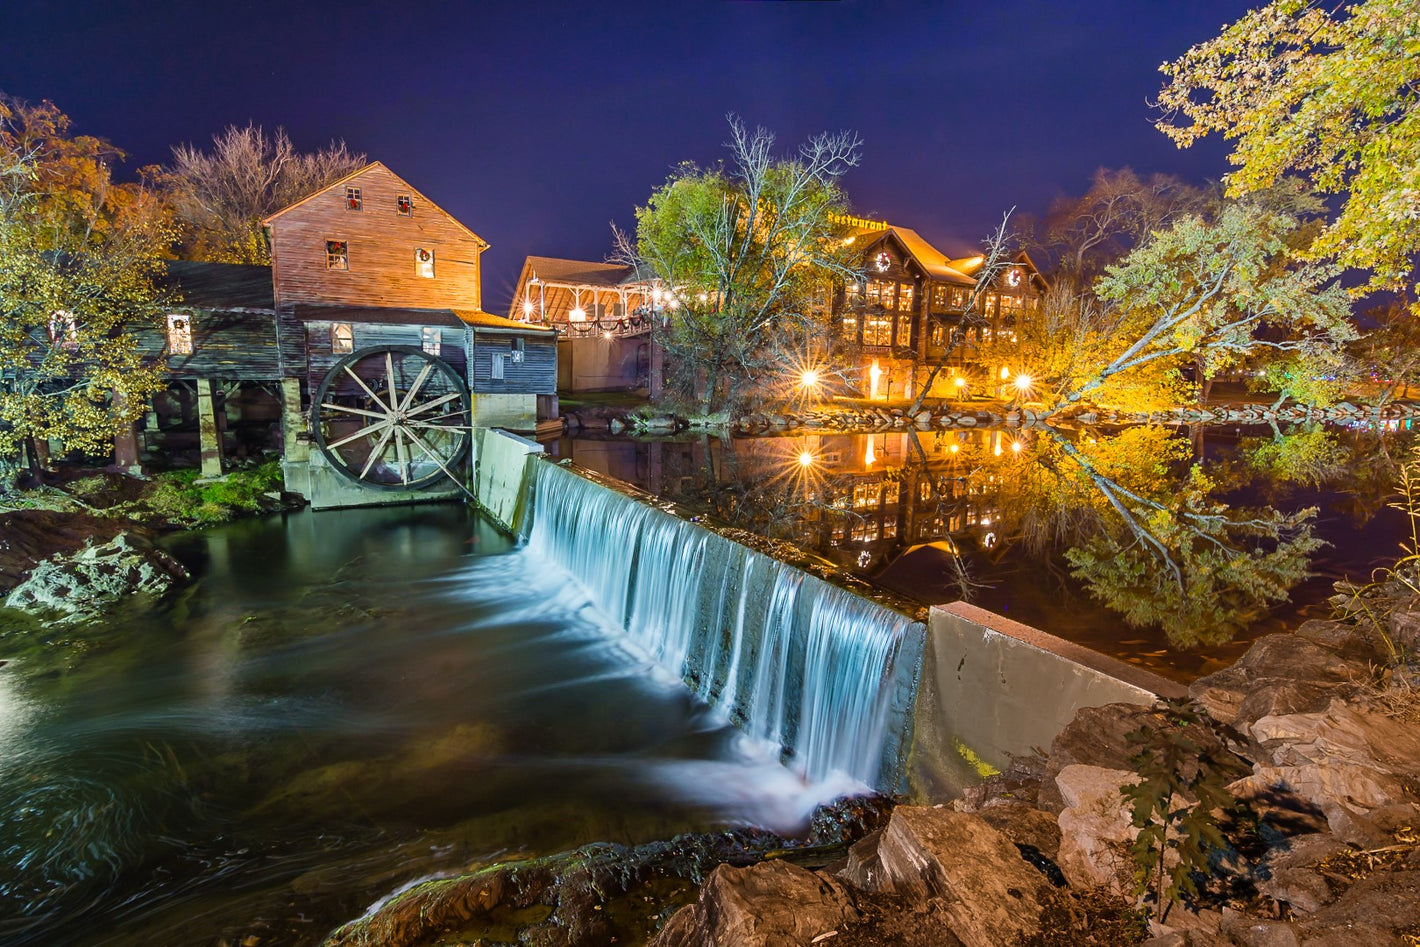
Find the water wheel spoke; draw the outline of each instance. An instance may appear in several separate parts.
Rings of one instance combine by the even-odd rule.
[[[427,411],[461,397],[460,392],[454,392],[442,396],[405,411],[406,417],[410,417],[427,412]]]
[[[327,446],[331,449],[336,449],[361,438],[366,437],[389,426],[390,422],[386,419],[362,428],[351,434],[337,441],[327,443]]]
[[[403,439],[407,432],[403,425],[397,425],[393,427],[396,452],[400,474],[403,483],[408,484],[409,480],[409,463],[408,450]]]
[[[385,356],[386,373],[388,385],[389,405],[392,414],[398,412],[401,400],[398,392],[397,381],[394,368],[393,353],[386,351]]]
[[[426,446],[414,431],[410,430],[408,433],[413,443],[431,460],[435,463],[444,474],[457,483],[457,479],[444,463],[440,456]]]
[[[386,404],[349,365],[345,365],[344,370],[366,393],[367,395],[387,413],[392,413],[392,404]]]
[[[434,363],[427,361],[409,389],[400,405],[400,411],[407,411],[413,404],[415,397],[434,368]]]
[[[321,408],[367,417],[387,420],[390,416],[388,412],[379,412],[347,406],[329,402],[321,404]]]
[[[359,479],[364,480],[375,462],[382,456],[395,429],[392,425],[387,427],[376,446],[368,456],[359,474]]]

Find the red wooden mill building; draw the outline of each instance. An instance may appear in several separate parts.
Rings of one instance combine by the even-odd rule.
[[[164,359],[171,386],[133,438],[118,447],[120,465],[137,464],[142,440],[161,441],[165,432],[197,417],[204,475],[221,473],[225,451],[243,448],[238,432],[247,419],[279,415],[286,489],[305,495],[317,508],[451,495],[466,468],[474,425],[534,433],[541,416],[556,416],[556,334],[551,328],[513,321],[481,310],[483,239],[377,161],[265,219],[273,249],[270,268],[175,261],[167,272],[183,303],[168,315],[165,336],[146,339],[155,357]]]

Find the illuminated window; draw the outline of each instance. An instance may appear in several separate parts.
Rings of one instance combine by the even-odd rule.
[[[421,343],[423,351],[436,356],[440,354],[440,330],[435,327],[423,327],[421,330]]]
[[[49,322],[48,333],[51,344],[63,348],[72,350],[78,348],[78,342],[77,323],[72,312],[60,310],[52,314]]]
[[[914,296],[914,287],[906,284],[898,284],[897,308],[904,311],[912,309]]]
[[[352,325],[348,323],[337,323],[331,325],[331,345],[333,354],[347,354],[353,352],[353,332]]]
[[[397,214],[400,216],[412,217],[412,198],[408,195],[397,195]]]
[[[881,487],[878,482],[854,484],[852,506],[856,509],[870,508],[878,506],[880,501]]]
[[[901,483],[897,481],[892,481],[883,483],[883,502],[886,504],[893,504],[898,502],[901,494]]]
[[[845,299],[847,304],[851,306],[861,302],[862,296],[862,288],[860,284],[856,282],[852,282],[846,285],[845,294]]]
[[[856,341],[858,333],[858,316],[849,314],[842,317],[842,332],[844,337],[851,341]]]
[[[345,189],[345,205],[347,210],[358,211],[362,210],[362,199],[361,188],[347,186]]]
[[[850,533],[850,537],[853,541],[860,542],[869,542],[877,539],[879,535],[879,525],[875,520],[853,524]]]
[[[895,538],[897,534],[897,521],[894,519],[883,522],[881,530],[881,537],[885,539]]]
[[[863,344],[871,346],[886,346],[891,344],[892,320],[884,315],[869,315],[864,321]]]
[[[345,270],[349,269],[347,241],[326,240],[327,265],[328,269]]]
[[[969,300],[969,289],[959,287],[952,290],[952,304],[957,308],[965,308]]]
[[[867,283],[866,300],[869,305],[878,305],[887,308],[894,308],[894,290],[895,284],[881,281],[874,280]]]
[[[189,355],[193,353],[193,341],[191,319],[190,315],[180,314],[168,314],[167,319],[167,337],[168,351],[170,355]]]
[[[419,248],[414,251],[417,277],[433,279],[435,259],[433,250],[425,248]]]

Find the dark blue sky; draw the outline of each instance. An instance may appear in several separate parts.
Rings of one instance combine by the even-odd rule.
[[[485,308],[504,309],[525,254],[602,259],[610,249],[609,222],[631,226],[634,210],[683,158],[710,163],[723,155],[728,111],[775,131],[785,152],[819,130],[852,129],[864,139],[864,161],[846,181],[856,212],[915,228],[950,252],[966,251],[1012,206],[1041,213],[1055,194],[1083,191],[1094,168],[1130,165],[1140,172],[1169,171],[1198,181],[1225,172],[1224,143],[1211,141],[1181,153],[1151,126],[1147,102],[1160,88],[1159,64],[1214,34],[1248,9],[1245,0],[922,3],[470,3],[89,2],[6,0],[0,12],[0,90],[27,99],[51,99],[75,119],[76,131],[108,138],[131,154],[129,166],[165,161],[174,142],[204,143],[227,124],[284,125],[301,148],[338,138],[386,164],[487,239]]]

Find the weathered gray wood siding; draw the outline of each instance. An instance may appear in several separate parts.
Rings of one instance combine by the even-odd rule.
[[[555,339],[549,336],[514,336],[506,334],[485,332],[474,329],[474,359],[470,382],[473,390],[480,393],[551,394],[556,392],[557,361]],[[522,338],[524,342],[524,354],[521,362],[512,362],[513,338]],[[503,380],[492,378],[493,358],[495,354],[503,356]]]

